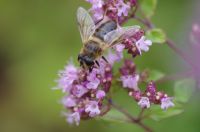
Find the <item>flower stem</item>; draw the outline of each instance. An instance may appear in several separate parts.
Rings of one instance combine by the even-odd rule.
[[[145,109],[141,109],[141,110],[138,116],[137,120],[140,120],[138,121],[142,120],[142,119]]]
[[[167,81],[176,80],[185,78],[192,77],[194,73],[193,71],[186,71],[188,72],[183,72],[170,75],[167,75],[163,77],[156,81],[156,83],[163,83]]]
[[[138,120],[138,119],[134,117],[128,112],[119,106],[114,103],[113,102],[110,98],[108,101],[113,108],[114,108],[125,115],[133,124],[137,124],[138,125],[142,128],[147,132],[153,132],[153,130],[147,126],[142,122],[141,123],[141,119]]]
[[[176,46],[175,42],[171,40],[168,38],[166,40],[166,44],[176,53],[181,57],[182,57],[183,60],[188,63],[194,68],[196,67],[191,60],[183,51],[176,47]]]
[[[168,46],[170,48],[177,54],[186,62],[194,68],[196,67],[191,60],[183,51],[176,47],[176,46],[175,42],[168,38],[166,39],[166,43]],[[140,22],[144,25],[149,29],[155,28],[155,27],[151,21],[150,19],[144,18],[143,19],[137,16],[134,16],[133,18]]]

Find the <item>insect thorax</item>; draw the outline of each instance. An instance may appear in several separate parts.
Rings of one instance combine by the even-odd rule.
[[[100,41],[97,41],[91,40],[87,42],[84,46],[83,53],[85,54],[92,59],[94,59],[94,60],[99,56],[102,54],[102,50]]]
[[[111,31],[115,30],[117,27],[117,26],[116,22],[112,21],[108,21],[106,22],[101,24],[96,30],[94,34],[94,36],[102,40],[104,40],[104,36]]]

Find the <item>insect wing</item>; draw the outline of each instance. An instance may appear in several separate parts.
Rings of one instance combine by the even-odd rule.
[[[123,39],[133,36],[135,33],[139,31],[140,27],[138,26],[131,26],[129,27],[118,28],[118,29],[112,31],[105,35],[104,39],[105,43],[107,43],[109,47],[113,47],[112,46],[119,43],[123,41]]]
[[[81,36],[82,41],[83,43],[87,41],[90,37],[91,36],[94,34],[95,30],[95,26],[94,22],[89,14],[84,8],[80,7],[79,7],[77,11],[77,18],[78,26]]]

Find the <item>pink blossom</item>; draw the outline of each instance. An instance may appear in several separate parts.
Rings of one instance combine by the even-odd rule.
[[[97,89],[100,83],[100,80],[97,78],[93,79],[95,80],[89,82],[89,83],[86,84],[86,87],[89,89]]]
[[[102,8],[102,7],[104,3],[102,0],[85,0],[88,2],[92,4],[92,9],[97,9]]]
[[[98,21],[98,20],[102,19],[104,12],[104,10],[102,9],[104,2],[101,0],[85,0],[88,2],[92,4],[92,8],[90,9],[93,14],[94,21]]]
[[[98,71],[97,69],[93,69],[91,73],[88,75],[87,80],[89,81],[86,85],[87,88],[90,89],[97,89],[98,85],[100,84],[100,80],[98,79],[96,75],[97,75]]]
[[[137,0],[129,0],[132,6],[136,5],[137,4]]]
[[[150,81],[147,86],[146,89],[146,91],[145,91],[148,97],[151,102],[155,101],[156,97],[156,87],[154,82],[152,81]]]
[[[73,87],[72,91],[73,95],[79,98],[83,96],[84,94],[88,92],[88,89],[86,88],[82,85],[77,85]]]
[[[62,100],[63,105],[66,107],[72,107],[76,106],[76,99],[72,96],[65,96]]]
[[[96,94],[96,98],[99,99],[103,99],[105,96],[105,92],[102,90],[98,90]]]
[[[123,44],[118,44],[113,48],[117,51],[115,52],[123,52],[123,51],[125,47],[125,45]]]
[[[122,15],[127,16],[128,16],[128,13],[130,9],[130,3],[125,4],[123,0],[119,0],[117,4],[116,3],[116,7],[118,10],[117,16],[118,15],[120,18]]]
[[[123,87],[133,89],[136,91],[140,90],[139,89],[138,87],[139,75],[124,75],[126,76],[121,76],[121,78],[120,78],[122,82],[123,86]]]
[[[105,72],[105,68],[107,64],[108,63],[103,60],[104,59],[99,59],[99,63],[100,65],[99,70],[99,74],[101,74],[103,76]],[[107,56],[106,59],[108,60]]]
[[[162,98],[161,101],[161,109],[166,110],[171,107],[175,106],[173,102],[172,103],[172,98],[170,97],[165,97],[167,98]]]
[[[94,101],[90,101],[86,106],[85,111],[87,114],[88,112],[90,117],[94,117],[100,114],[100,110],[98,104],[98,102]]]
[[[153,45],[151,44],[153,43],[149,40],[146,40],[145,36],[143,36],[140,38],[141,39],[136,42],[136,46],[140,54],[142,53],[142,51],[148,52],[147,51],[149,50],[149,46]]]
[[[119,62],[123,57],[123,53],[121,52],[113,52],[109,51],[107,57],[106,57],[110,65],[112,65],[116,62]]]
[[[150,103],[149,98],[145,97],[141,97],[141,98],[138,103],[138,105],[142,108],[149,108],[150,107]]]
[[[71,114],[65,114],[67,117],[67,119],[66,119],[69,124],[74,124],[75,123],[78,127],[80,120],[80,114],[77,112],[75,112]]]
[[[60,79],[58,81],[58,87],[60,87],[63,91],[64,92],[69,91],[71,89],[73,81],[77,79],[78,77],[78,69],[71,63],[69,63],[65,68],[65,70],[60,72]]]
[[[94,21],[97,21],[102,19],[103,18],[104,10],[101,8],[97,8],[95,9],[91,9],[91,13],[92,11]]]

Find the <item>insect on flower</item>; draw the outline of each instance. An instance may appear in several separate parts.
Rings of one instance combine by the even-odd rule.
[[[83,46],[78,56],[78,61],[80,62],[80,66],[85,69],[89,69],[90,72],[96,63],[97,67],[99,64],[98,60],[101,56],[105,61],[107,61],[103,54],[106,49],[111,48],[116,44],[118,44],[124,40],[127,37],[133,36],[135,33],[139,31],[140,27],[138,26],[123,27],[119,27],[117,22],[112,20],[105,16],[104,16],[102,20],[95,24],[93,20],[89,14],[84,8],[80,7],[79,7],[77,11],[77,17],[78,27],[80,32],[83,45]]]

